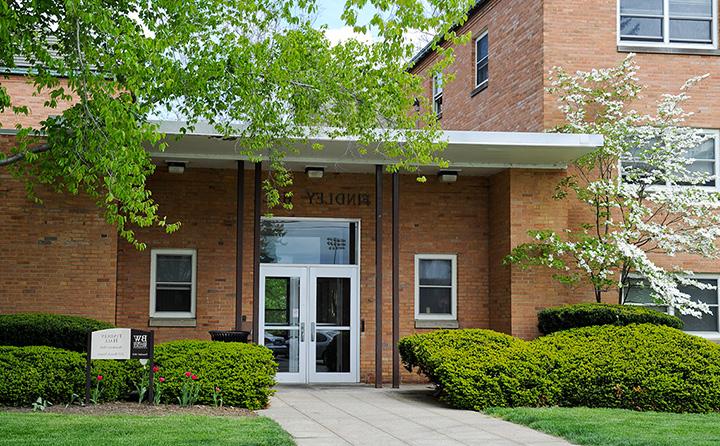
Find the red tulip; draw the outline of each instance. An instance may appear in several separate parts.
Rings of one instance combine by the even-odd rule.
[[[194,373],[191,377],[192,380],[196,380],[198,379],[197,375],[194,375]]]
[[[191,377],[192,373],[188,371],[186,373],[185,371],[185,376],[187,377]]]
[[[103,377],[102,375],[98,375],[97,378],[98,381],[102,381]]]
[[[165,380],[165,378],[163,377],[159,377],[159,382],[163,383]]]
[[[152,369],[154,373],[158,373],[159,369],[160,368],[156,365],[154,365]]]

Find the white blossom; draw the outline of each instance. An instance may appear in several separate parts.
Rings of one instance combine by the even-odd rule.
[[[632,107],[643,89],[637,77],[638,68],[632,53],[617,67],[570,74],[557,67],[551,70],[549,92],[555,95],[567,123],[556,131],[575,133],[602,134],[605,143],[594,152],[578,160],[574,166],[577,174],[568,178],[560,186],[555,198],[562,199],[572,195],[593,210],[594,219],[580,228],[569,228],[559,233],[550,230],[530,232],[535,241],[515,248],[508,258],[511,262],[549,266],[564,272],[554,276],[567,284],[586,278],[592,285],[599,301],[601,293],[618,286],[621,296],[631,273],[642,275],[647,281],[657,303],[674,307],[683,314],[699,316],[710,311],[706,303],[693,301],[689,295],[680,290],[679,285],[707,288],[707,284],[694,280],[692,272],[683,270],[676,265],[668,269],[658,266],[654,258],[674,259],[679,255],[696,255],[712,259],[719,258],[718,243],[720,236],[720,194],[704,185],[716,179],[705,173],[692,171],[693,151],[708,136],[684,124],[693,113],[683,110],[683,104],[689,99],[688,90],[703,80],[707,75],[689,78],[677,94],[663,94],[658,100],[655,114],[641,114]]]

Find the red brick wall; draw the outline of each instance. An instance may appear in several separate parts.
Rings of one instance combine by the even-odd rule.
[[[146,328],[149,314],[150,250],[154,248],[193,248],[197,250],[197,328],[156,328],[159,341],[180,338],[208,338],[207,330],[233,328],[235,301],[235,171],[190,168],[181,175],[172,175],[159,170],[148,184],[160,206],[160,213],[168,216],[169,221],[181,220],[181,230],[169,236],[156,229],[138,231],[138,237],[149,245],[147,251],[139,252],[124,242],[120,243],[118,255],[118,325]],[[414,255],[418,253],[450,253],[458,255],[458,313],[460,327],[488,327],[488,246],[487,179],[479,177],[463,177],[455,184],[441,183],[431,176],[425,184],[418,183],[412,175],[402,175],[400,195],[401,233],[400,299],[402,336],[414,332]],[[374,176],[370,174],[326,174],[322,180],[309,180],[299,172],[292,188],[295,194],[293,211],[274,209],[272,215],[361,219],[360,307],[366,330],[361,335],[361,380],[374,380],[375,331]],[[385,179],[384,268],[383,336],[384,342],[384,378],[391,377],[391,180],[388,174]],[[252,326],[252,234],[253,172],[246,171],[243,312],[247,317],[246,330]],[[371,197],[370,206],[309,205],[304,196],[309,191],[368,193]],[[417,379],[405,372],[404,379]]]
[[[472,31],[473,41],[455,49],[456,61],[448,70],[456,75],[455,80],[444,88],[443,105],[442,127],[447,130],[526,131],[542,131],[543,96],[542,27],[542,0],[491,0],[460,29],[459,33]],[[474,41],[484,30],[488,30],[489,54],[489,87],[472,97],[475,80],[475,54]],[[435,60],[431,55],[414,69],[418,73],[425,73]],[[426,79],[424,85],[427,96],[432,98],[432,88],[430,80]]]
[[[48,96],[45,91],[41,94],[36,94],[36,89],[26,76],[16,75],[11,75],[7,78],[0,78],[0,85],[6,87],[11,97],[13,106],[27,106],[29,113],[27,116],[21,114],[15,115],[10,109],[0,114],[0,128],[11,129],[17,125],[39,127],[39,123],[50,115],[57,115],[70,105],[68,102],[58,101],[58,107],[54,109],[44,106]],[[60,84],[66,84],[63,80]]]
[[[563,170],[544,170],[510,169],[510,230],[512,247],[531,241],[528,230],[539,229],[552,229],[559,232],[567,226],[567,201],[555,201],[552,197],[556,185],[567,173]],[[553,280],[549,271],[541,267],[524,270],[514,264],[511,278],[512,334],[525,338],[532,338],[538,336],[537,323],[537,312],[546,307],[566,303],[567,288]]]
[[[117,238],[115,229],[105,223],[102,213],[91,199],[81,196],[61,195],[41,187],[35,190],[44,204],[36,204],[28,200],[23,183],[11,177],[0,167],[0,314],[27,311],[42,311],[91,317],[113,323],[115,319],[115,299]],[[5,151],[13,142],[13,137],[0,135],[0,150]]]
[[[511,278],[511,267],[502,263],[504,258],[511,250],[511,206],[510,202],[511,186],[510,170],[507,169],[490,177],[490,191],[488,225],[489,229],[489,277],[491,286],[489,287],[490,301],[489,313],[490,317],[490,329],[510,334],[512,331]]]
[[[571,71],[613,66],[626,57],[627,53],[618,52],[616,22],[617,0],[544,0],[544,72],[555,66],[562,66]],[[656,101],[662,93],[676,93],[687,78],[707,73],[712,75],[690,93],[693,98],[686,108],[698,112],[689,123],[699,127],[720,128],[720,110],[716,105],[720,99],[720,77],[715,75],[720,71],[720,57],[710,55],[648,54],[638,53],[635,58],[640,67],[638,77],[647,88],[637,106],[641,110],[654,111]],[[545,107],[544,127],[549,128],[557,124],[561,118],[553,98],[545,94]]]
[[[118,252],[118,325],[136,327],[148,327],[150,294],[150,266],[151,250],[157,248],[197,249],[196,328],[171,328],[165,327],[156,329],[158,342],[181,338],[209,338],[208,329],[233,329],[235,313],[235,206],[236,201],[235,184],[235,170],[221,170],[187,169],[183,175],[172,175],[160,168],[149,180],[148,186],[160,207],[159,212],[173,222],[179,221],[183,224],[178,232],[168,236],[161,228],[137,230],[137,237],[148,245],[146,250],[138,251],[127,242],[121,241]],[[248,295],[252,287],[252,280],[248,278],[246,287]],[[251,258],[246,258],[246,265],[252,265]],[[251,216],[246,223],[251,228]]]
[[[617,0],[584,1],[580,0],[544,0],[544,68],[546,72],[554,66],[564,66],[569,72],[615,66],[628,54],[617,50]],[[720,70],[720,56],[705,55],[658,54],[638,53],[635,58],[639,66],[638,78],[646,88],[634,107],[653,114],[656,110],[656,102],[663,93],[676,93],[688,78],[707,73],[712,75],[689,92],[691,98],[685,105],[686,110],[697,113],[687,122],[691,126],[713,129],[720,129],[720,110],[717,106],[720,100],[720,78],[716,75]],[[676,265],[701,273],[720,272],[717,261],[685,256],[670,258],[666,256],[654,256],[659,264],[669,267]],[[545,93],[544,104],[544,128],[551,128],[562,121],[562,116],[557,109],[556,99]],[[575,203],[569,210],[569,226],[576,227],[583,222],[591,221],[583,204]],[[590,285],[582,284],[570,290],[569,297],[570,301],[589,301],[594,299]],[[611,290],[602,297],[607,302],[617,303],[617,290]]]

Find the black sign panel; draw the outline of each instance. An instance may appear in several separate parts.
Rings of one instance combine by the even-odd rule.
[[[149,359],[152,339],[150,331],[145,331],[133,329],[131,331],[130,359]]]

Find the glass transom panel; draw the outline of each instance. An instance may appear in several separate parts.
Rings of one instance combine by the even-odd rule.
[[[352,265],[357,264],[357,223],[353,222],[310,220],[281,220],[270,219],[261,221],[261,251],[260,255],[262,263],[290,264],[329,264]]]

